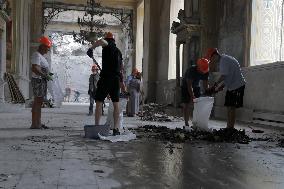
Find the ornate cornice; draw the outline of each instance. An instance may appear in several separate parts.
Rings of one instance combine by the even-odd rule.
[[[185,16],[184,10],[180,10],[178,16],[178,20],[179,18],[180,22],[175,22],[175,20],[172,24],[171,31],[172,33],[177,35],[177,42],[181,43],[185,43],[191,38],[189,37],[200,35],[201,30],[202,26],[201,26],[198,18],[188,17]]]

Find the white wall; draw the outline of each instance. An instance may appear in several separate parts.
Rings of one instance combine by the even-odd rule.
[[[242,111],[248,114],[242,114],[242,120],[252,121],[252,116],[248,112],[265,112],[280,115],[284,115],[284,79],[284,62],[277,62],[269,64],[244,68],[243,71],[247,84],[246,85],[244,99],[244,106]],[[225,92],[227,91],[223,91],[216,96],[215,100],[215,104],[218,110],[215,114],[216,117],[226,118],[226,110],[224,106]],[[240,119],[240,117],[237,118]]]

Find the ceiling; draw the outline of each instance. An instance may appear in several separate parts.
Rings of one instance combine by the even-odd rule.
[[[118,8],[131,8],[131,9],[136,7],[137,6],[137,2],[141,1],[139,0],[98,0],[95,2],[101,3],[102,6],[104,6]],[[87,1],[88,0],[43,0],[43,2],[54,3],[63,3],[69,5],[85,5]]]

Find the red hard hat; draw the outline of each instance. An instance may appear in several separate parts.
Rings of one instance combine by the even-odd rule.
[[[44,36],[40,37],[39,40],[40,44],[42,44],[50,48],[52,44],[52,43],[48,37]]]
[[[210,60],[215,53],[219,54],[218,50],[216,49],[218,48],[209,48],[207,51],[205,58],[209,60]]]
[[[197,68],[200,72],[204,74],[209,72],[209,60],[204,58],[200,58],[199,60],[198,58],[197,64]]]
[[[114,35],[110,32],[107,32],[105,35],[105,39],[114,39]]]

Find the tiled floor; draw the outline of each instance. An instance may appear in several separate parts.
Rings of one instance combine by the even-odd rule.
[[[140,138],[131,142],[116,143],[94,140],[84,138],[83,125],[93,123],[94,117],[87,117],[88,106],[67,105],[59,109],[43,109],[43,122],[52,128],[48,130],[29,130],[31,117],[30,109],[26,109],[13,113],[0,113],[0,188],[35,189],[74,189],[117,188],[174,188],[209,189],[284,189],[284,152],[283,148],[276,147],[276,141],[262,142],[252,142],[248,145],[240,144],[210,143],[203,141],[195,141],[173,145],[173,152],[169,152],[168,143],[144,138]],[[125,118],[124,122],[127,127],[135,127],[145,124],[152,124],[165,125],[173,128],[182,126],[182,121],[166,123],[155,123],[143,122],[136,118]],[[272,136],[276,139],[283,131],[265,128],[265,135],[249,133],[253,137],[259,137]],[[223,121],[210,121],[210,125],[217,127],[226,126]],[[246,127],[245,123],[238,127]]]

